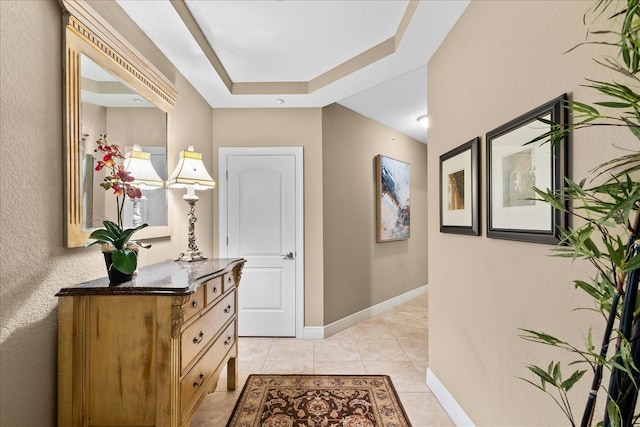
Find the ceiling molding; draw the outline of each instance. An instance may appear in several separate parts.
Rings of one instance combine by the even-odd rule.
[[[395,48],[398,48],[402,39],[419,4],[419,0],[410,0],[404,15],[400,23],[395,35],[396,44]]]
[[[231,93],[233,88],[233,83],[224,66],[211,46],[205,36],[195,19],[188,8],[184,0],[170,0],[170,2],[185,25],[214,69],[221,79],[224,84]]]
[[[234,82],[229,75],[215,51],[208,41],[188,7],[185,0],[169,0],[183,22],[226,87],[231,95],[268,95],[273,94],[286,95],[299,94],[306,95],[323,88],[380,60],[396,52],[414,13],[419,4],[419,0],[410,0],[404,14],[394,35],[388,39],[366,50],[308,81],[290,82]]]
[[[337,1],[295,0],[223,0],[209,1],[187,0],[114,0],[154,43],[212,108],[317,108],[337,103],[414,139],[426,143],[427,133],[415,119],[427,113],[427,64],[471,0],[436,1],[432,0],[341,0]]]

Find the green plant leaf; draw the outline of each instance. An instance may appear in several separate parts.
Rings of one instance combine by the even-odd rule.
[[[115,244],[116,248],[121,249],[128,243],[132,235],[136,232],[148,226],[149,225],[145,223],[135,228],[131,228],[124,230],[118,238],[116,242],[118,244]]]
[[[537,376],[543,381],[543,386],[544,388],[544,383],[555,384],[555,382],[552,376],[543,369],[537,366],[527,366],[528,369]]]
[[[549,372],[553,371],[553,377],[556,384],[562,382],[562,376],[560,368],[560,363],[558,362],[554,365],[553,366],[553,361],[549,366]]]
[[[112,251],[112,257],[113,267],[125,274],[130,274],[134,272],[137,266],[137,254],[133,251],[129,249],[124,249],[120,250]]]
[[[587,104],[576,101],[572,101],[568,102],[568,107],[575,112],[583,113],[594,116],[600,116],[600,114],[598,110],[592,106]]]
[[[107,221],[103,221],[103,224],[106,230],[113,235],[114,240],[115,240],[119,237],[122,232],[121,228],[118,225],[111,221],[105,220]]]
[[[561,383],[560,387],[568,392],[582,377],[587,371],[585,370],[581,370],[579,371],[575,371],[571,376],[571,377]]]
[[[604,101],[602,102],[597,102],[594,104],[598,105],[613,108],[627,108],[632,106],[633,105],[629,103],[619,102],[608,101]]]
[[[90,246],[96,243],[107,243],[114,244],[114,236],[105,229],[97,229],[92,232],[89,237],[90,239],[94,239],[97,241],[86,244]]]
[[[595,299],[600,300],[602,296],[602,293],[595,287],[591,285],[591,284],[581,280],[575,280],[574,283],[576,288],[579,288],[583,290]]]
[[[543,382],[542,381],[542,385],[537,384],[532,381],[525,378],[519,377],[518,378],[526,382],[542,391],[546,391],[545,383]]]
[[[640,139],[640,126],[637,124],[626,118],[621,119],[626,123],[628,128],[636,138]]]
[[[557,338],[545,333],[531,330],[527,329],[519,329],[530,334],[528,335],[521,335],[522,338],[532,341],[538,342],[542,342],[554,346],[560,344],[565,344],[565,342]]]

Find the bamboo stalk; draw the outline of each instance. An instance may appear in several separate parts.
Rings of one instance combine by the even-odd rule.
[[[589,394],[581,422],[581,427],[589,427],[592,423],[598,391],[601,384],[603,373],[603,364],[597,364],[594,373],[594,377]],[[602,341],[600,354],[601,358],[605,358],[608,352],[610,339],[615,321],[620,298],[623,292],[624,281],[618,280],[615,293],[613,299]],[[635,214],[634,223],[629,228],[630,233],[627,244],[627,248],[632,248],[638,237],[640,230],[640,214]],[[628,259],[633,256],[633,251],[630,249]],[[637,282],[636,284],[636,293],[637,291]],[[605,426],[607,422],[605,419]]]
[[[638,378],[638,372],[630,374],[621,372],[615,365],[612,369],[607,398],[607,409],[611,401],[615,402],[620,411],[622,426],[631,426],[637,393],[636,378]],[[620,352],[622,336],[631,342],[634,323],[634,312],[640,275],[639,269],[635,269],[627,276],[627,287],[624,292],[623,311],[620,318],[620,328],[616,348],[616,353]],[[627,260],[640,254],[640,214],[636,213],[634,224],[630,226],[630,234],[627,246],[630,249]],[[605,409],[604,427],[609,427],[611,423],[609,411]],[[622,359],[619,355],[615,361],[622,366]],[[638,347],[637,338],[633,344]]]

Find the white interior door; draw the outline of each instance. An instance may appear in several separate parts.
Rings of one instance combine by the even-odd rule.
[[[243,269],[241,284],[238,291],[238,330],[240,336],[276,336],[289,337],[298,336],[297,313],[299,266],[302,259],[298,227],[301,220],[298,210],[298,193],[301,188],[301,178],[298,174],[302,161],[300,148],[288,153],[286,149],[244,149],[228,152],[220,148],[220,173],[226,177],[225,201],[221,190],[221,213],[226,210],[224,231],[221,217],[220,242],[226,246],[226,257],[244,257],[247,261]]]

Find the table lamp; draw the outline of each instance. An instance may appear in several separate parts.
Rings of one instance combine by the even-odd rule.
[[[187,188],[187,193],[182,197],[189,204],[188,223],[189,221],[188,235],[188,249],[182,252],[176,261],[183,261],[190,262],[206,259],[196,245],[195,226],[197,219],[195,215],[195,204],[199,198],[195,193],[196,190],[205,190],[216,187],[216,181],[209,175],[202,161],[202,154],[194,151],[193,145],[189,145],[188,150],[180,152],[180,156],[178,164],[166,184],[171,188]]]

